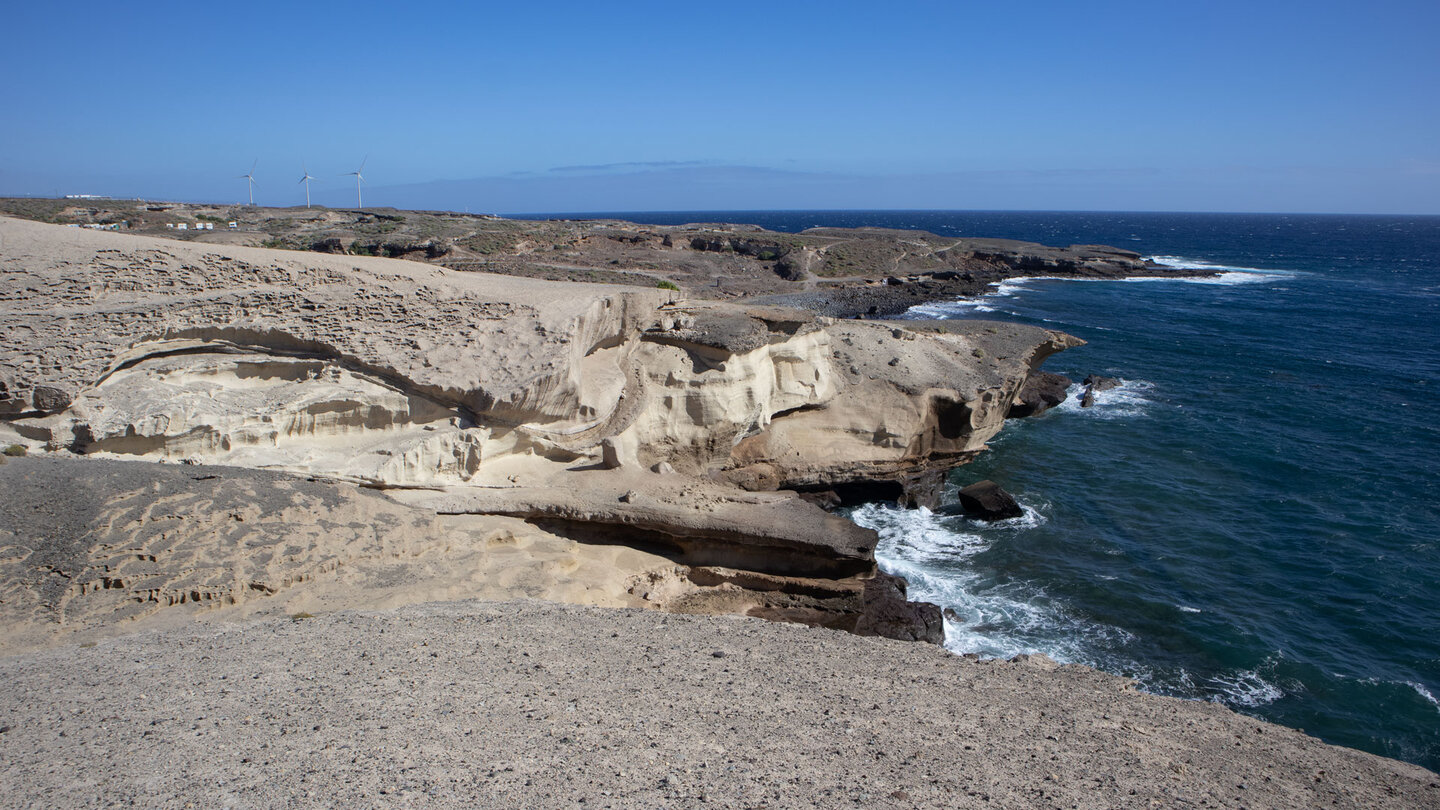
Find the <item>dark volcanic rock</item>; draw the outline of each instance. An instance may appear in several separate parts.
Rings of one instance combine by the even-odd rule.
[[[906,601],[906,582],[898,577],[878,571],[873,578],[866,581],[863,596],[863,611],[853,631],[860,636],[876,636],[907,641],[923,641],[938,645],[943,643],[943,622],[940,608],[932,603]]]
[[[959,502],[966,515],[983,520],[994,521],[1023,516],[1023,510],[1011,495],[994,482],[989,480],[984,480],[966,487],[959,492]]]
[[[1120,378],[1108,377],[1092,374],[1085,377],[1081,384],[1094,391],[1099,392],[1114,389],[1121,385]]]
[[[1039,372],[1030,374],[1017,397],[1018,401],[1012,405],[1007,418],[1022,418],[1036,415],[1058,405],[1067,398],[1067,389],[1073,382],[1063,375],[1046,372]]]

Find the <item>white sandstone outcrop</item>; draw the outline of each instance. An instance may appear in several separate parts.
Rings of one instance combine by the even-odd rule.
[[[502,515],[547,525],[575,539],[645,545],[689,566],[740,568],[766,577],[871,577],[874,535],[790,494],[759,501],[742,490],[795,489],[824,504],[877,496],[924,501],[948,468],[971,458],[997,432],[1025,380],[1048,354],[1077,342],[1061,333],[1012,324],[839,321],[783,308],[676,301],[672,292],[645,288],[570,284],[452,271],[401,261],[194,244],[71,229],[0,218],[0,418],[37,450],[278,470],[381,487],[443,489],[447,495],[420,508],[456,514]],[[851,583],[836,591],[857,612],[888,590]],[[734,591],[735,581],[685,575],[692,587]],[[762,609],[795,614],[796,604],[770,601]]]

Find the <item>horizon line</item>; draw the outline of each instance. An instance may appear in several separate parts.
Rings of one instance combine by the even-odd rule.
[[[528,217],[555,218],[597,217],[603,215],[718,213],[957,213],[1112,214],[1238,215],[1257,216],[1363,216],[1386,217],[1440,217],[1440,213],[1313,211],[1182,210],[1170,209],[942,208],[877,207],[873,208],[715,208],[558,210],[550,211],[472,211],[441,207],[428,208],[424,207],[404,208],[388,205],[374,205],[361,207],[328,205],[317,203],[308,207],[347,210],[387,209],[413,211],[429,211],[520,219]],[[106,195],[82,197],[0,193],[0,199],[21,199],[83,202],[87,199],[177,204],[286,209],[307,207],[301,204],[289,205],[271,205],[191,199],[169,199]]]

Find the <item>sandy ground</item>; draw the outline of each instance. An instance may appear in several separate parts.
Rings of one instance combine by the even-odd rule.
[[[12,807],[386,807],[603,808],[698,807],[1438,807],[1440,777],[1421,768],[1344,749],[1207,704],[1137,694],[1128,682],[1078,666],[1056,667],[1045,658],[1011,663],[958,658],[937,648],[741,618],[686,616],[530,602],[435,603],[376,613],[343,612],[304,620],[271,620],[211,629],[147,633],[0,659],[0,804]]]

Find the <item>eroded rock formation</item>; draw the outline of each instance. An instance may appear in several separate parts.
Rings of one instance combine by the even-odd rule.
[[[904,608],[903,589],[862,585],[874,577],[873,534],[816,507],[879,495],[928,503],[945,470],[974,456],[1000,427],[1044,357],[1079,341],[1060,333],[1008,323],[839,321],[791,309],[684,301],[668,290],[566,284],[452,271],[403,261],[185,244],[0,219],[0,304],[7,327],[0,335],[0,416],[29,445],[59,453],[265,468],[385,488],[424,514],[499,516],[584,542],[625,544],[652,550],[681,567],[654,601],[680,610],[742,603],[745,612],[933,640],[926,612]]]

